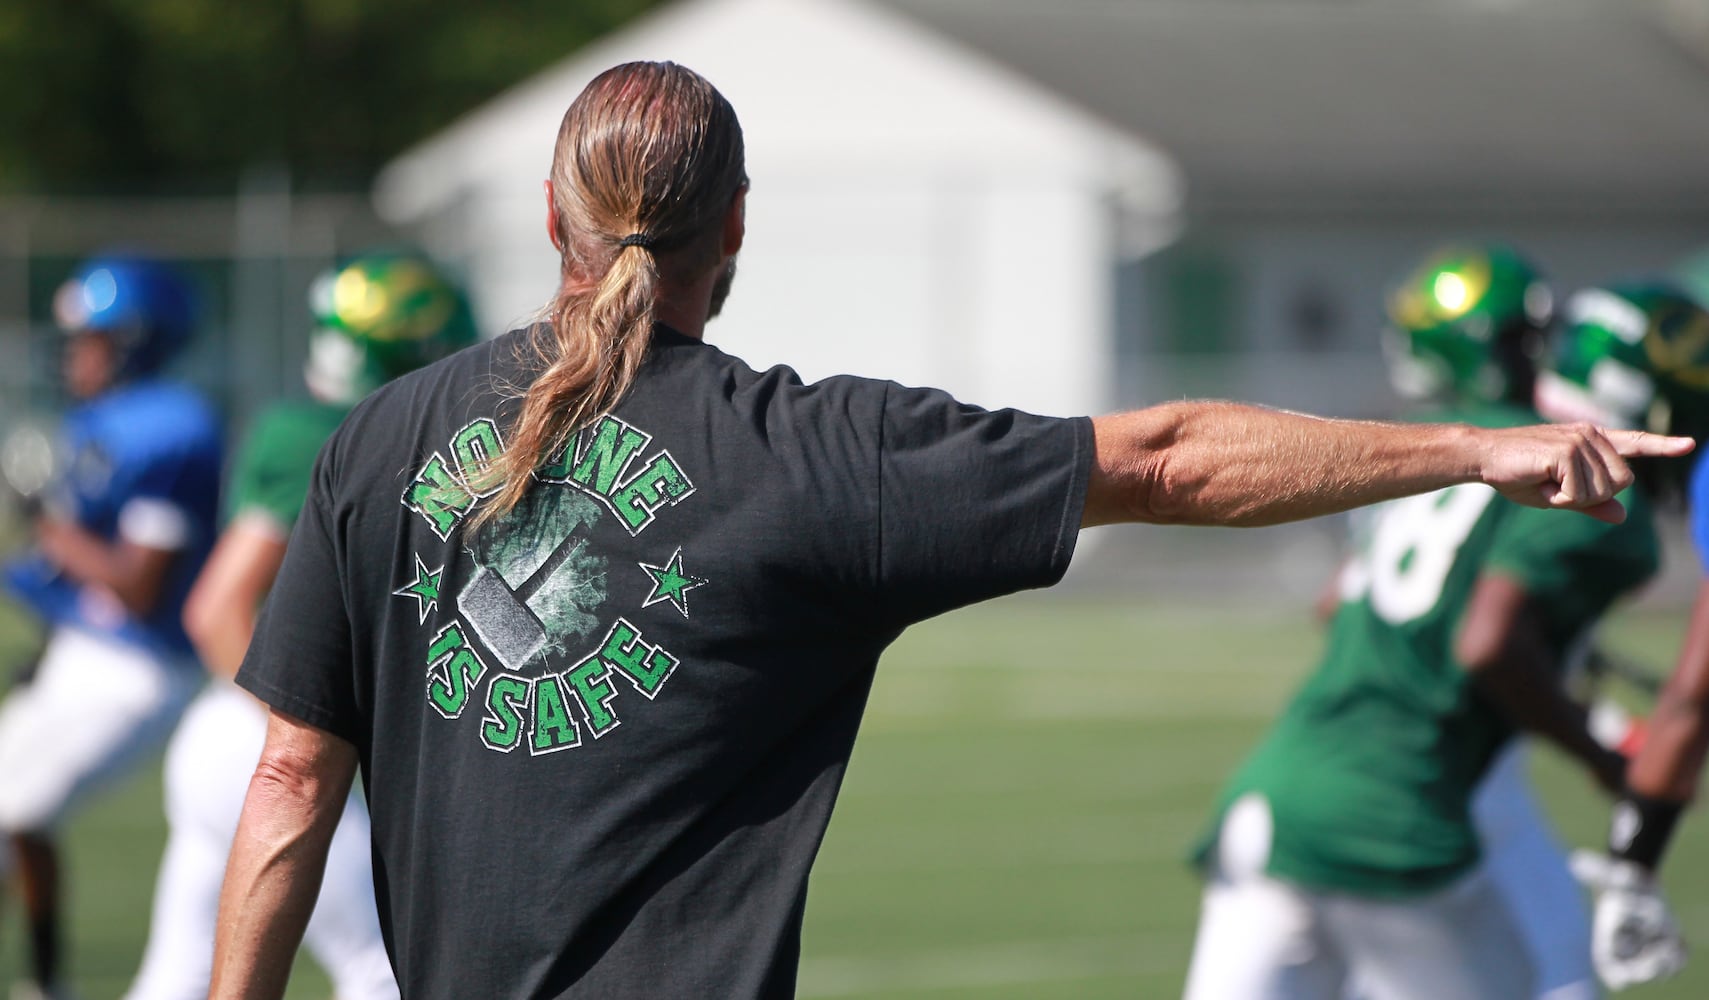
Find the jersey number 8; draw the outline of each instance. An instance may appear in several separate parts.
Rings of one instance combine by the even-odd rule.
[[[1364,554],[1343,579],[1342,596],[1345,601],[1368,596],[1373,611],[1388,624],[1400,625],[1420,618],[1436,607],[1457,553],[1497,492],[1487,486],[1467,484],[1385,503],[1379,510]]]

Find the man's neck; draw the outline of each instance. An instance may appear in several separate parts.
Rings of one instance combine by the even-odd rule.
[[[702,339],[711,308],[712,295],[721,269],[712,269],[690,284],[680,284],[661,277],[658,300],[655,307],[655,320],[693,339]]]
[[[703,339],[708,310],[705,300],[700,301],[698,309],[671,297],[667,294],[663,295],[655,307],[654,320],[692,339]]]

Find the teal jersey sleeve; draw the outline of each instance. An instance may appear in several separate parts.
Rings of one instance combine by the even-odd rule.
[[[1629,512],[1624,523],[1612,525],[1581,514],[1521,507],[1509,511],[1499,528],[1484,570],[1512,578],[1534,599],[1559,639],[1567,640],[1587,622],[1596,620],[1615,600],[1653,577],[1660,566],[1660,551],[1651,508],[1643,494],[1633,487],[1619,496]]]
[[[258,514],[268,518],[287,533],[295,523],[307,493],[314,461],[324,443],[348,412],[346,408],[314,403],[288,403],[276,405],[260,414],[247,436],[235,462],[227,518]]]

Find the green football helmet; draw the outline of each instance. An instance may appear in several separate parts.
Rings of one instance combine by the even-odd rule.
[[[361,255],[319,276],[311,285],[309,299],[316,326],[311,338],[305,378],[312,393],[329,402],[352,404],[389,380],[444,357],[477,341],[476,331],[465,295],[441,268],[423,255],[406,252],[378,252]]]
[[[1554,314],[1551,292],[1537,270],[1517,252],[1500,244],[1447,247],[1433,254],[1398,286],[1388,301],[1389,328],[1383,338],[1391,381],[1399,394],[1410,399],[1511,401],[1529,405],[1537,359]]]
[[[1709,315],[1686,291],[1664,283],[1639,283],[1587,288],[1568,299],[1562,330],[1551,345],[1550,356],[1537,382],[1537,405],[1546,416],[1559,421],[1584,420],[1607,426],[1699,437],[1709,432]]]

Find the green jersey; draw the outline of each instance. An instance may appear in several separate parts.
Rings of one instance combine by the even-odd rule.
[[[305,401],[291,401],[276,404],[259,414],[235,461],[228,508],[230,517],[257,515],[265,516],[287,534],[294,524],[308,490],[313,464],[321,448],[348,413],[348,407]]]
[[[1458,627],[1480,575],[1500,573],[1521,585],[1544,616],[1548,643],[1561,664],[1614,599],[1654,575],[1660,557],[1650,509],[1636,489],[1621,495],[1629,513],[1625,522],[1614,526],[1580,514],[1532,509],[1507,500],[1488,487],[1473,483],[1375,507],[1361,553],[1344,570],[1340,605],[1321,664],[1225,790],[1220,809],[1251,792],[1266,798],[1274,830],[1267,872],[1308,888],[1393,898],[1429,892],[1460,876],[1477,862],[1480,850],[1469,811],[1474,788],[1512,729],[1495,708],[1478,698],[1453,651]],[[1486,427],[1536,423],[1535,413],[1511,408],[1482,407],[1447,416]]]

